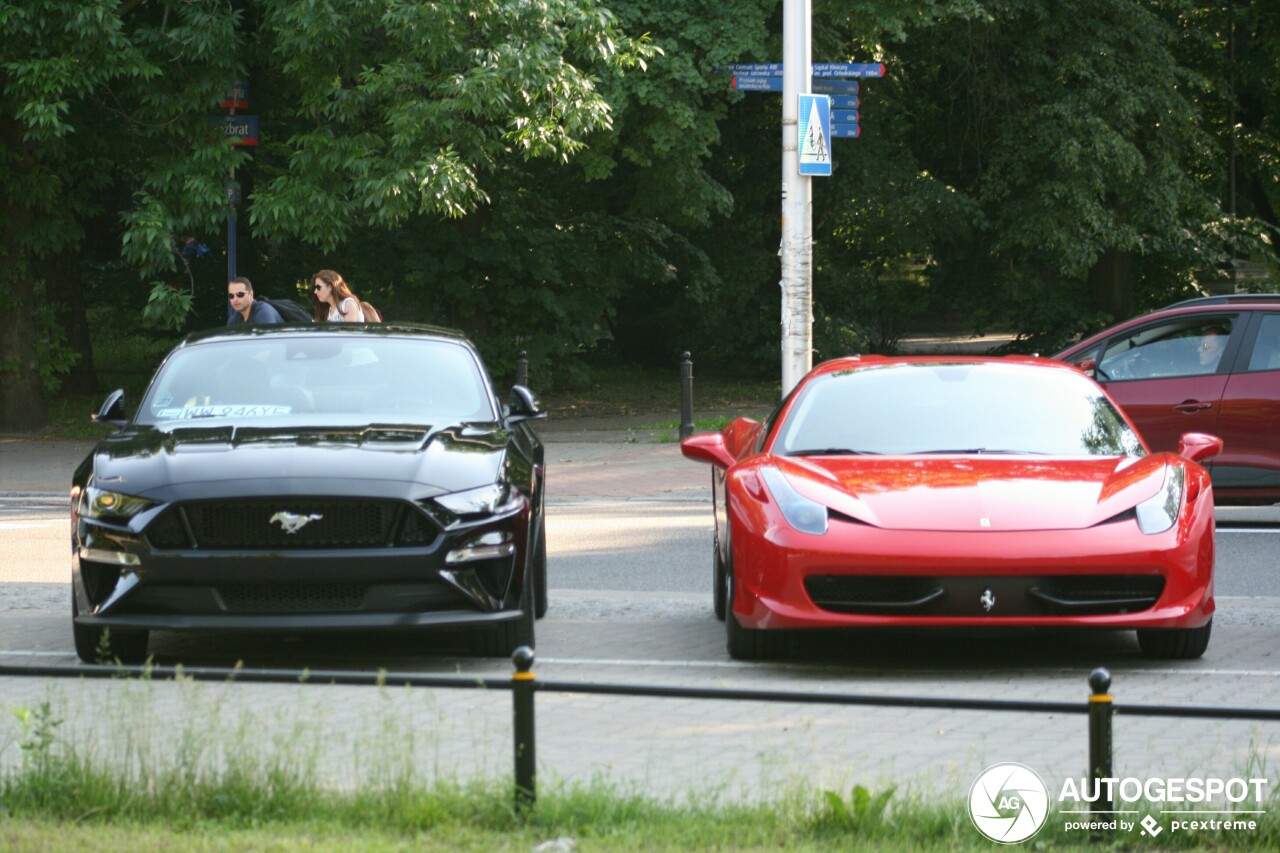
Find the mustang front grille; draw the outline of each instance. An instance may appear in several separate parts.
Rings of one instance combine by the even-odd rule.
[[[153,521],[144,532],[150,544],[157,549],[258,550],[302,550],[385,547],[393,544],[428,545],[440,535],[438,529],[411,503],[392,500],[276,497],[225,501],[198,501],[176,504]]]
[[[1014,616],[1085,615],[1132,613],[1153,607],[1164,590],[1164,578],[1157,575],[1069,575],[977,577],[965,576],[922,577],[895,575],[819,575],[806,578],[805,589],[816,607],[833,612],[872,615],[969,616],[1009,617]]]

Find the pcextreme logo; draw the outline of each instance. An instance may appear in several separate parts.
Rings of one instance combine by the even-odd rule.
[[[1031,768],[1015,763],[1000,763],[986,768],[974,781],[969,792],[968,809],[973,825],[988,839],[1003,844],[1014,844],[1032,837],[1042,828],[1048,817],[1049,807],[1048,790],[1042,778]]]

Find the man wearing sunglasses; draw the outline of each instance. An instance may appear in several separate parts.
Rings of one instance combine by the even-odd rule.
[[[254,300],[252,284],[247,277],[237,277],[228,282],[228,297],[229,310],[227,325],[246,324],[277,324],[285,322],[278,311],[267,303]]]

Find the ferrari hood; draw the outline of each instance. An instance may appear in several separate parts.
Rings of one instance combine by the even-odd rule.
[[[853,519],[886,529],[940,531],[1019,531],[1080,529],[1090,527],[1126,512],[1158,492],[1164,480],[1166,458],[1164,454],[1151,457],[1105,457],[1048,461],[1024,457],[924,456],[879,459],[866,457],[788,458],[779,465],[797,491]]]
[[[94,450],[93,467],[96,486],[156,500],[176,500],[193,497],[213,498],[226,495],[316,493],[318,489],[330,494],[377,494],[418,498],[494,483],[504,461],[507,433],[493,425],[472,427],[453,425],[444,428],[379,426],[343,428],[187,427],[164,429],[141,427],[105,437]]]

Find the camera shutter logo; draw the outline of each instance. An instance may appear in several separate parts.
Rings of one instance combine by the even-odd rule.
[[[1049,799],[1047,787],[1041,777],[1031,768],[1015,763],[1002,763],[988,767],[974,781],[970,790],[968,805],[969,813],[974,826],[987,838],[998,843],[1014,844],[1032,837],[1041,829],[1048,817]]]

